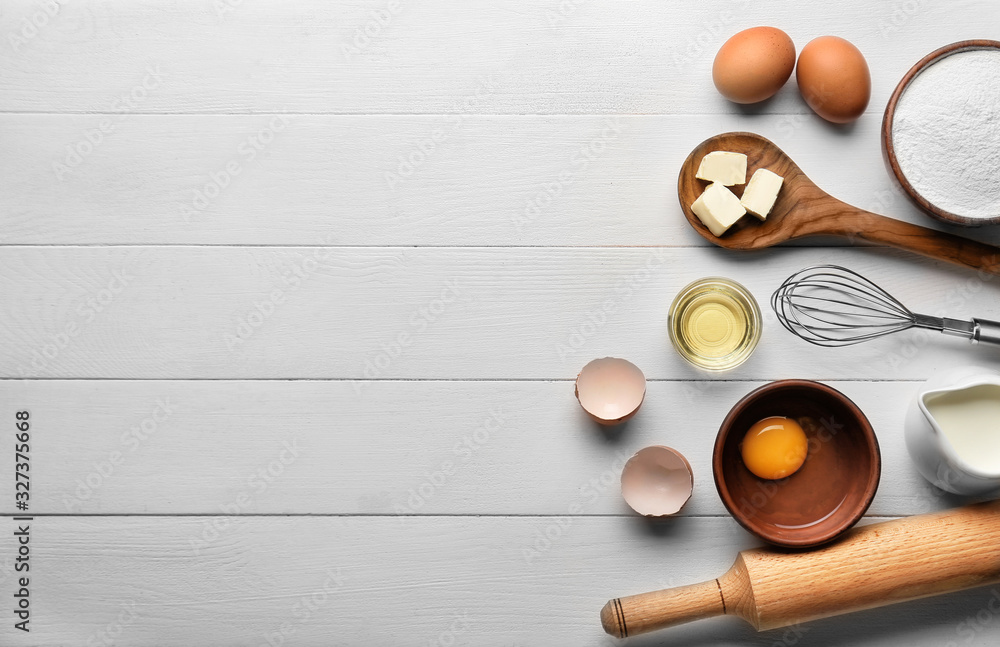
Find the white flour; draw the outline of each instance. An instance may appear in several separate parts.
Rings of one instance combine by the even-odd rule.
[[[917,191],[931,203],[954,214],[974,218],[1000,217],[1000,49],[979,49],[957,53],[937,61],[915,77],[897,102],[892,131],[892,139],[897,160],[904,176]]]

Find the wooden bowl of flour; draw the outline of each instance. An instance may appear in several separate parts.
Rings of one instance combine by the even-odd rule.
[[[969,226],[1000,224],[1000,193],[997,189],[997,179],[1000,175],[1000,104],[995,97],[1000,84],[1000,42],[989,40],[966,40],[943,47],[927,55],[908,71],[896,88],[887,105],[882,125],[882,149],[887,166],[911,200],[932,217],[950,224]]]

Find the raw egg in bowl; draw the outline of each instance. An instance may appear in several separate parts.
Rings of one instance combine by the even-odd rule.
[[[726,508],[744,528],[765,541],[785,547],[806,547],[819,545],[832,540],[853,526],[864,514],[874,497],[880,479],[881,461],[878,442],[870,423],[859,407],[842,393],[824,384],[805,380],[782,380],[762,386],[741,399],[731,410],[720,427],[713,454],[713,471],[717,489]]]

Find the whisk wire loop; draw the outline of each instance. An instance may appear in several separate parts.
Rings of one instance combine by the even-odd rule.
[[[820,346],[843,346],[855,344],[904,330],[917,325],[917,316],[901,302],[872,281],[844,267],[835,265],[819,265],[802,270],[789,277],[772,295],[771,303],[780,323],[789,331],[807,341]]]

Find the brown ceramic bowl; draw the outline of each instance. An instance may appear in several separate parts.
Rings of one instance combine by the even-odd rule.
[[[896,87],[887,105],[883,118],[881,136],[883,156],[887,167],[911,201],[932,217],[947,223],[966,226],[976,226],[1000,224],[1000,216],[993,218],[976,218],[951,212],[932,203],[917,191],[903,173],[895,152],[892,135],[895,111],[901,97],[913,79],[928,67],[945,57],[961,52],[977,49],[1000,49],[1000,41],[986,40],[967,40],[950,44],[928,54],[911,68]]]
[[[840,392],[824,384],[803,380],[782,380],[765,385],[748,394],[735,405],[721,425],[714,448],[713,469],[716,486],[725,507],[746,530],[772,544],[798,548],[816,546],[832,540],[853,526],[867,510],[878,487],[881,465],[878,442],[868,419],[854,403]],[[807,457],[799,471],[781,480],[764,480],[752,474],[742,462],[741,445],[744,435],[755,422],[770,416],[784,416],[798,420],[810,442]]]

